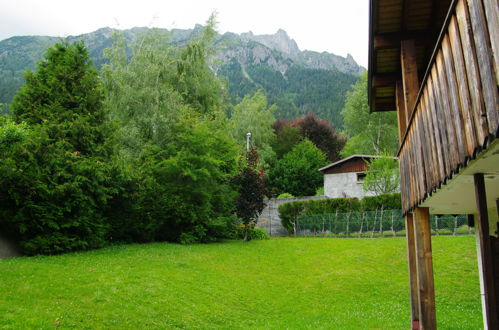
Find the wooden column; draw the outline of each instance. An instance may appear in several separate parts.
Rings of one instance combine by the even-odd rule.
[[[407,127],[407,119],[408,117],[406,111],[404,94],[402,81],[397,81],[396,84],[395,95],[396,93],[396,99],[397,115],[399,130],[399,141],[402,142],[402,140],[405,134]]]
[[[418,94],[419,90],[418,69],[417,71],[416,55],[415,44],[414,40],[402,40],[401,43],[401,49],[400,53],[401,59],[402,79],[404,99],[405,106],[407,118],[405,119],[407,124],[412,113]]]
[[[419,325],[419,304],[419,292],[417,280],[416,251],[415,241],[414,220],[412,213],[408,213],[406,217],[406,234],[408,253],[408,262],[409,280],[410,290],[411,312],[411,329],[415,330],[420,328]]]
[[[419,317],[421,329],[436,329],[435,297],[434,290],[434,284],[432,260],[431,233],[429,209],[425,207],[417,207],[414,212],[415,220],[415,239],[417,259],[417,271],[419,294],[420,317]]]
[[[482,299],[482,304],[484,316],[484,322],[488,329],[499,329],[497,302],[496,302],[494,282],[494,268],[489,229],[488,212],[487,207],[485,185],[483,173],[474,174],[475,194],[478,213],[478,220],[475,226],[478,235],[480,272],[480,281],[483,286]]]

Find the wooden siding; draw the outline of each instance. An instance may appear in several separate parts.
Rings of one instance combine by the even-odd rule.
[[[323,171],[323,174],[332,174],[343,173],[358,172],[362,172],[366,171],[368,167],[366,163],[367,159],[361,158],[354,158],[345,162],[332,167]]]
[[[498,136],[499,100],[498,90],[499,80],[498,70],[499,46],[499,8],[496,0],[458,0],[448,16],[426,73],[403,140],[399,152],[399,163],[401,175],[401,192],[404,213],[411,211],[443,184],[450,179],[494,139]]]

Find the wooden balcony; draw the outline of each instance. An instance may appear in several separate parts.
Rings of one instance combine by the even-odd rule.
[[[398,156],[401,175],[401,189],[403,209],[406,214],[419,206],[433,206],[427,199],[471,165],[484,167],[496,174],[499,170],[499,148],[495,141],[499,133],[499,98],[498,94],[499,74],[499,8],[496,1],[470,1],[461,0],[453,2],[450,8],[419,90],[415,103],[407,108],[407,124],[401,132],[401,143]],[[458,213],[455,207],[450,207],[449,212]],[[487,154],[493,157],[483,157],[488,149],[493,150]],[[459,193],[459,189],[453,189],[454,195]],[[494,186],[499,186],[496,180]],[[476,164],[483,160],[482,164]]]
[[[467,214],[471,224],[475,221],[484,326],[490,329],[499,329],[499,256],[497,249],[499,214],[499,130],[499,8],[497,0],[371,0],[370,13],[369,66],[368,88],[371,111],[397,111],[399,125],[400,147],[398,154],[401,178],[402,205],[406,220],[411,310],[411,328],[416,329],[436,329],[436,321],[431,242],[430,214]]]

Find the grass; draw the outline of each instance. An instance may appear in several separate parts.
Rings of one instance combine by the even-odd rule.
[[[247,328],[272,329],[407,329],[410,325],[405,238],[369,239],[299,238],[286,238],[261,241],[243,242],[234,241],[216,244],[184,246],[164,243],[116,246],[94,251],[56,256],[23,257],[0,261],[0,328],[183,328],[224,329]],[[481,312],[474,237],[433,237],[434,265],[438,325],[440,329],[476,329],[482,326]]]

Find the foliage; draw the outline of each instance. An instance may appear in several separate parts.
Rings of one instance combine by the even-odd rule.
[[[308,139],[327,156],[328,161],[333,162],[339,160],[339,153],[345,144],[346,139],[333,129],[330,123],[326,120],[317,118],[315,114],[311,112],[306,115],[291,121],[287,120],[279,119],[274,122],[273,127],[276,133],[277,137],[274,147],[279,159],[293,148],[298,143],[303,139]]]
[[[294,64],[283,74],[266,63],[249,63],[243,66],[234,59],[219,69],[220,74],[226,77],[229,82],[229,93],[233,100],[241,99],[246,95],[254,92],[260,89],[264,90],[270,104],[278,105],[274,115],[279,118],[290,119],[296,118],[312,111],[316,112],[318,116],[327,120],[338,128],[342,128],[342,119],[340,112],[344,105],[346,92],[350,89],[351,85],[357,81],[358,77],[335,70],[325,70],[305,68]]]
[[[281,194],[277,196],[277,200],[278,199],[290,198],[295,197],[291,194],[287,193],[281,193]]]
[[[4,121],[1,130],[2,141],[0,163],[0,227],[18,240],[25,254],[43,253],[51,254],[104,246],[107,226],[104,215],[107,200],[115,194],[110,173],[112,166],[108,161],[112,151],[110,135],[113,131],[107,123],[105,110],[102,105],[103,93],[99,83],[96,70],[92,68],[87,51],[82,43],[70,44],[63,42],[48,49],[45,59],[37,64],[37,72],[27,72],[25,84],[14,99],[12,106],[15,122]]]
[[[234,107],[230,122],[233,128],[233,137],[239,142],[241,153],[246,149],[246,134],[251,132],[251,143],[258,149],[261,156],[261,162],[260,167],[267,168],[269,163],[275,156],[271,146],[275,138],[275,135],[272,128],[272,124],[275,119],[273,114],[275,106],[268,107],[266,95],[261,91],[257,91],[252,95],[245,96],[241,102]]]
[[[318,187],[322,185],[323,175],[317,170],[326,164],[326,157],[312,142],[306,139],[298,144],[280,160],[279,159],[268,175],[269,185],[277,194],[287,192],[295,196],[301,196],[314,195]]]
[[[111,236],[116,240],[143,242],[158,240],[165,240],[183,243],[206,242],[222,237],[233,236],[234,226],[231,216],[236,193],[230,181],[235,173],[237,149],[228,131],[226,119],[221,115],[222,85],[209,68],[207,58],[210,52],[210,44],[214,35],[215,19],[213,15],[199,36],[193,39],[184,47],[173,46],[168,40],[169,36],[159,30],[149,30],[132,45],[130,59],[126,55],[126,41],[122,35],[117,35],[115,44],[106,53],[111,63],[103,67],[104,84],[107,92],[107,103],[120,128],[120,153],[123,171],[126,175],[122,177],[123,194],[115,202],[127,205],[127,214],[122,217],[112,217]]]
[[[356,198],[332,198],[316,200],[296,201],[289,202],[279,205],[278,210],[282,225],[287,229],[290,234],[294,233],[294,224],[298,216],[305,215],[327,214],[336,213],[342,213],[362,211],[374,211],[382,208],[384,209],[397,210],[401,208],[401,201],[399,193],[365,197],[360,201]]]
[[[211,239],[207,234],[217,218],[229,216],[233,210],[235,193],[230,184],[229,180],[234,175],[235,167],[234,156],[236,151],[232,140],[222,132],[211,129],[209,125],[200,121],[190,119],[178,124],[175,128],[176,140],[169,144],[165,150],[152,145],[144,154],[140,172],[147,173],[144,178],[148,184],[148,192],[140,196],[140,218],[147,219],[149,223],[158,223],[158,228],[155,239],[159,240],[182,241],[182,235],[190,235],[198,241],[205,241]]]
[[[363,189],[366,191],[371,191],[377,194],[387,194],[399,191],[400,178],[397,160],[392,157],[384,156],[385,157],[375,158],[370,161],[363,184]]]
[[[316,118],[315,113],[308,113],[308,114],[294,121],[294,125],[300,127],[301,135],[305,138],[309,139],[316,146],[327,156],[328,161],[333,162],[339,160],[339,153],[345,144],[346,140],[336,132],[328,121]]]
[[[252,227],[248,228],[244,225],[240,225],[238,228],[237,237],[244,240],[246,235],[248,237],[247,241],[251,240],[255,240],[253,239],[260,240],[268,239],[270,238],[266,231],[264,229],[256,227]]]
[[[347,94],[344,107],[341,112],[343,118],[344,130],[348,137],[348,140],[341,154],[344,158],[354,154],[380,155],[382,153],[386,153],[393,156],[396,153],[398,146],[397,118],[395,112],[382,112],[370,113],[367,97],[367,71],[361,77],[353,86],[353,90]]]
[[[256,148],[251,148],[246,155],[240,156],[238,172],[233,179],[233,183],[237,188],[239,195],[236,201],[236,213],[239,219],[241,219],[245,231],[244,240],[251,240],[249,233],[256,223],[260,214],[265,207],[264,197],[267,193],[267,191],[262,171],[257,171],[258,155]]]
[[[361,209],[364,211],[371,211],[382,208],[388,210],[396,210],[401,209],[401,200],[400,193],[393,193],[391,194],[385,194],[374,196],[368,196],[364,197],[361,201]]]
[[[286,230],[290,233],[295,233],[295,226],[297,218],[303,211],[304,207],[304,201],[293,201],[291,202],[285,203],[278,206],[278,210],[280,219],[281,219],[281,223]]]
[[[119,123],[119,135],[120,153],[134,158],[138,157],[144,145],[150,142],[163,146],[169,142],[172,127],[175,125],[183,108],[182,96],[172,86],[176,76],[177,68],[175,64],[175,49],[167,41],[168,36],[157,30],[152,30],[140,38],[131,47],[132,54],[129,60],[126,54],[127,46],[123,35],[118,33],[114,36],[115,42],[111,48],[105,50],[105,54],[109,61],[109,65],[102,66],[102,79],[106,94],[106,105],[110,112],[113,119]]]
[[[276,154],[276,159],[281,159],[282,157],[293,149],[293,147],[303,140],[299,127],[292,126],[288,124],[290,122],[280,119],[278,119],[272,126],[274,129],[276,136],[272,145],[272,148]]]
[[[208,56],[213,54],[210,47],[216,34],[216,15],[212,13],[200,35],[189,41],[185,48],[180,51],[180,58],[177,62],[177,73],[175,77],[175,87],[182,97],[184,102],[200,113],[205,114],[211,114],[221,107],[223,97],[221,81],[217,78],[209,67]]]

